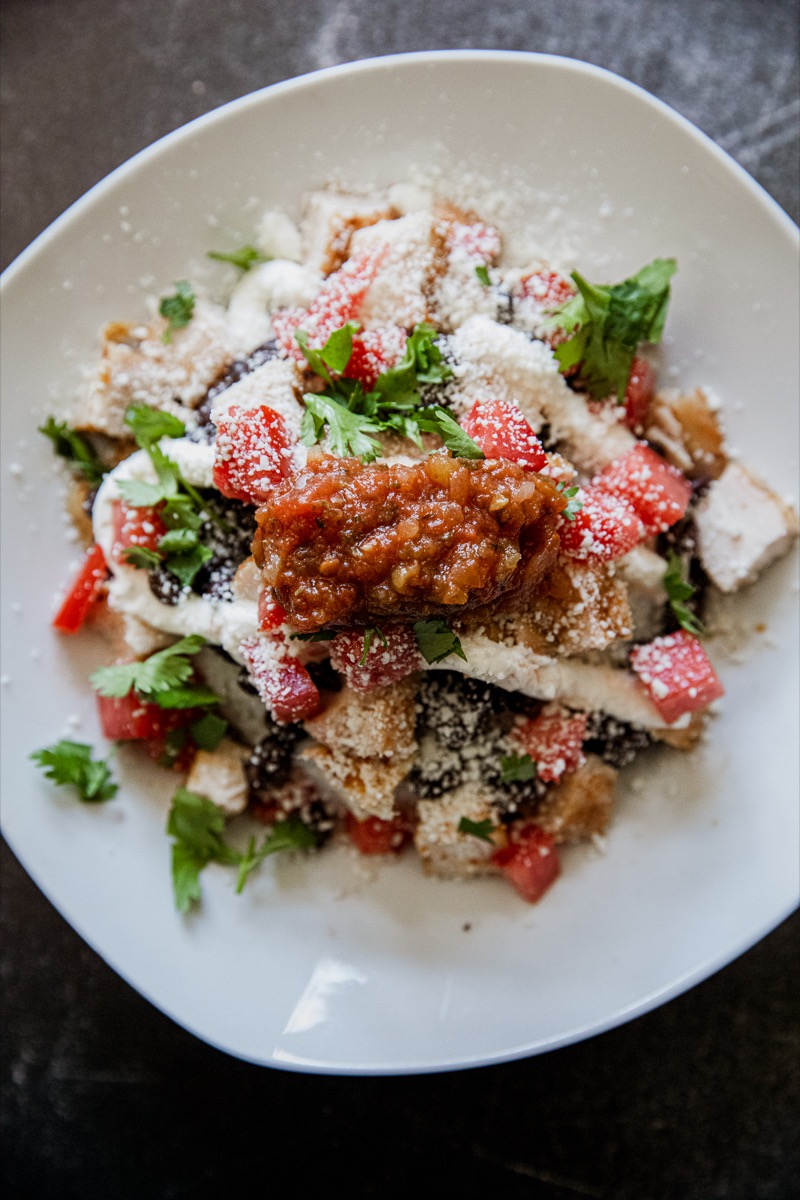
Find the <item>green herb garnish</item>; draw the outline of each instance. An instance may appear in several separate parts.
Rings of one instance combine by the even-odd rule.
[[[145,661],[111,665],[97,670],[89,677],[92,685],[101,696],[121,698],[133,691],[152,702],[167,707],[193,707],[194,704],[176,702],[176,696],[185,698],[189,692],[197,696],[197,703],[201,705],[217,702],[218,698],[205,688],[184,687],[194,674],[194,667],[190,660],[206,643],[205,637],[195,634],[181,639],[172,645],[149,656]]]
[[[513,753],[508,756],[501,757],[501,779],[503,783],[522,782],[527,782],[533,779],[537,773],[536,765],[529,754],[520,755]]]
[[[81,800],[90,803],[102,802],[113,798],[118,790],[118,784],[112,779],[110,770],[105,760],[93,760],[91,745],[61,739],[53,746],[33,752],[29,757],[43,769],[46,778],[60,786],[71,786],[76,789]]]
[[[379,638],[384,647],[388,647],[388,641],[384,633],[377,627],[370,626],[365,629],[363,643],[363,652],[359,664],[361,666],[365,666],[372,643],[375,637]]]
[[[664,575],[663,580],[670,606],[675,617],[683,629],[697,636],[702,635],[704,631],[703,625],[685,602],[694,596],[696,589],[684,576],[684,565],[680,555],[673,550],[669,552],[667,569]]]
[[[459,637],[453,632],[442,618],[432,618],[415,622],[413,627],[420,652],[429,664],[437,663],[454,654],[467,662]]]
[[[187,912],[193,902],[201,900],[200,877],[201,872],[209,862],[214,861],[227,865],[237,865],[240,857],[234,849],[226,844],[222,837],[225,827],[225,815],[220,808],[204,796],[180,787],[174,795],[167,823],[167,832],[173,838],[172,855],[172,880],[176,906],[181,913]]]
[[[236,250],[229,252],[209,251],[206,256],[217,261],[230,264],[245,272],[249,271],[252,267],[270,261],[270,256],[264,254],[251,244],[245,244]]]
[[[240,858],[236,889],[237,894],[241,893],[250,874],[265,858],[273,854],[285,851],[313,850],[319,843],[319,838],[310,828],[297,818],[290,818],[278,821],[265,836],[261,844],[257,846],[255,838],[251,837],[245,852]]]
[[[53,443],[56,454],[68,461],[72,469],[81,474],[91,488],[99,487],[105,473],[105,469],[88,437],[73,429],[64,422],[57,421],[51,416],[38,428],[39,432],[50,438]]]
[[[173,332],[188,325],[193,316],[195,303],[195,295],[190,285],[186,280],[176,282],[176,291],[174,295],[162,298],[159,307],[159,314],[169,322],[162,335],[162,343],[171,344]]]
[[[493,843],[492,832],[494,828],[492,821],[489,818],[476,822],[466,817],[461,817],[457,828],[458,832],[474,836],[489,843]]]
[[[434,407],[423,409],[416,422],[421,430],[438,433],[447,449],[456,457],[474,460],[485,460],[485,454],[476,443],[455,420],[447,410],[439,405]]]
[[[658,343],[662,338],[670,292],[670,281],[677,268],[676,259],[656,259],[622,283],[606,286],[590,284],[576,271],[571,274],[579,292],[548,317],[547,327],[564,329],[570,337],[553,351],[563,371],[578,366],[581,384],[591,396],[600,400],[614,393],[619,403],[623,402],[633,360],[638,346],[643,342]]]
[[[491,280],[489,274],[488,268],[484,263],[475,267],[475,274],[482,285],[487,287],[491,285]]]
[[[580,512],[584,503],[576,498],[580,490],[579,486],[566,487],[565,483],[557,483],[556,488],[569,501],[566,507],[561,514],[567,521],[574,521],[578,512]]]
[[[198,748],[208,751],[215,750],[227,731],[228,727],[228,721],[216,714],[208,712],[190,725],[192,739]]]

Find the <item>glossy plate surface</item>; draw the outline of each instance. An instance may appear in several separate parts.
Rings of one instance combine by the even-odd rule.
[[[424,878],[413,858],[369,872],[343,850],[306,862],[271,862],[238,898],[230,874],[214,865],[205,871],[203,909],[185,920],[173,911],[164,821],[172,781],[122,752],[123,792],[107,806],[81,806],[44,783],[26,756],[61,736],[73,715],[73,737],[100,742],[85,674],[103,655],[98,643],[61,640],[49,631],[53,597],[76,555],[64,537],[63,482],[35,425],[69,398],[104,321],[141,315],[144,293],[168,290],[175,279],[199,276],[204,252],[249,240],[260,209],[274,205],[296,212],[301,193],[331,178],[384,184],[405,178],[412,165],[436,162],[444,180],[471,167],[497,184],[542,236],[567,241],[589,278],[620,278],[659,254],[679,258],[664,367],[685,385],[710,384],[724,400],[731,444],[781,491],[797,494],[797,239],[795,227],[748,176],[687,122],[635,87],[597,68],[555,57],[457,51],[361,62],[277,85],[210,114],[138,155],[68,211],[5,274],[2,414],[3,828],[16,854],[61,913],[122,976],[177,1022],[224,1050],[255,1062],[313,1072],[370,1073],[424,1072],[501,1061],[569,1043],[631,1018],[684,990],[742,952],[790,911],[797,901],[797,558],[783,561],[735,604],[746,647],[729,658],[712,649],[729,692],[706,742],[693,756],[654,754],[633,766],[604,855],[588,847],[565,853],[565,875],[537,907],[528,907],[498,880],[447,884]],[[221,268],[204,264],[203,276],[219,285]]]

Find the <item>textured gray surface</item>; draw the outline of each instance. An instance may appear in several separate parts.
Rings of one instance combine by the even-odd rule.
[[[193,1197],[227,1195],[236,1179],[267,1188],[280,1183],[283,1164],[299,1194],[343,1182],[352,1196],[394,1196],[415,1185],[465,1196],[607,1197],[616,1200],[780,1200],[793,1194],[798,1164],[797,916],[712,980],[632,1025],[543,1058],[451,1076],[387,1080],[316,1079],[261,1070],[230,1060],[177,1029],[122,982],[73,933],[4,850],[2,1120],[5,1137],[5,1178],[14,1197]],[[73,200],[143,145],[210,108],[273,81],[348,59],[415,49],[485,47],[543,51],[587,59],[625,75],[677,108],[733,154],[796,220],[800,212],[798,161],[797,5],[773,0],[561,0],[557,3],[396,0],[301,0],[293,5],[239,0],[3,0],[3,260],[5,264]]]

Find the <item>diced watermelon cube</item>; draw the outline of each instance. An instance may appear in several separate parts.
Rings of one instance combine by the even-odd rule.
[[[639,540],[642,533],[642,525],[637,515],[626,501],[615,495],[602,492],[590,485],[580,490],[575,498],[582,505],[571,520],[562,517],[559,529],[561,550],[570,557],[581,560],[599,559],[607,562],[620,557],[632,550]]]
[[[264,405],[252,409],[234,404],[222,412],[217,421],[217,438],[215,443],[214,484],[224,496],[250,503],[259,503],[267,499],[276,485],[289,474],[291,465],[291,444],[284,420],[276,411]]]
[[[81,629],[103,591],[108,575],[108,569],[102,549],[99,545],[95,544],[89,548],[78,573],[68,590],[52,622],[52,627],[61,633],[74,634]]]
[[[702,710],[724,694],[724,688],[698,638],[683,629],[632,649],[630,655],[631,666],[664,720],[670,725],[684,714]]]
[[[625,423],[634,433],[641,435],[645,430],[649,411],[655,390],[656,376],[654,369],[646,359],[635,357],[631,368],[625,394]]]
[[[302,720],[315,714],[321,705],[319,692],[307,670],[289,650],[282,636],[254,636],[242,641],[239,648],[247,666],[248,673],[260,697],[277,722],[285,724]]]
[[[364,650],[366,633],[363,629],[342,631],[330,644],[330,657],[332,666],[344,676],[350,687],[359,692],[368,692],[380,687],[385,687],[403,678],[422,667],[423,663],[413,631],[408,625],[388,625],[379,632],[374,632],[366,654]]]
[[[365,819],[359,819],[349,811],[345,814],[344,824],[345,832],[361,854],[369,855],[395,853],[399,853],[409,841],[411,833],[408,823],[402,816],[398,815],[387,821],[371,815]]]
[[[123,551],[134,546],[154,551],[158,548],[159,539],[167,532],[157,507],[147,506],[134,507],[123,500],[114,500],[112,504],[112,557],[115,561],[125,562]]]
[[[122,741],[159,739],[176,729],[185,727],[202,714],[200,709],[166,709],[142,699],[133,691],[122,697],[111,697],[97,695],[96,699],[99,717],[104,736],[109,739]]]
[[[285,622],[287,615],[285,611],[274,598],[271,589],[266,587],[259,594],[257,611],[259,631],[267,632],[277,629]]]
[[[295,338],[295,331],[301,327],[306,334],[310,348],[321,349],[330,335],[349,321],[356,320],[365,295],[376,276],[389,248],[383,245],[368,250],[347,260],[340,269],[326,278],[317,295],[305,311],[296,309],[274,314],[272,320],[276,339],[287,356],[293,357],[302,365],[306,360]]]
[[[538,438],[518,406],[508,401],[488,399],[476,401],[464,423],[465,430],[489,459],[504,459],[518,464],[527,470],[540,471],[547,463],[546,455]]]
[[[354,334],[352,354],[343,374],[347,378],[359,381],[366,392],[374,386],[378,376],[397,364],[403,357],[407,339],[405,330],[394,325],[382,328],[361,331]]]
[[[546,708],[535,718],[528,720],[513,729],[511,736],[530,757],[536,765],[538,777],[544,782],[557,782],[564,775],[574,772],[585,762],[582,747],[586,734],[587,715],[583,713],[574,713],[554,705]]]
[[[492,862],[501,869],[508,881],[523,898],[530,903],[536,903],[549,888],[558,876],[561,869],[559,856],[552,836],[533,823],[525,823],[512,827],[509,844],[492,855]]]
[[[552,269],[544,267],[521,278],[519,285],[519,292],[522,297],[533,301],[545,313],[562,305],[572,298],[576,293],[575,285],[571,281]]]
[[[447,229],[446,242],[450,249],[462,252],[480,264],[494,263],[500,255],[501,247],[501,238],[497,229],[483,222],[453,222]]]
[[[640,442],[624,455],[610,463],[592,482],[597,489],[619,496],[632,507],[642,522],[645,536],[663,532],[684,516],[692,493],[691,484],[678,469],[668,463],[644,442]]]

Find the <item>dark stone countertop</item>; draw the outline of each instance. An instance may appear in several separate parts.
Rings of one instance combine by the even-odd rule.
[[[541,1058],[454,1074],[396,1079],[308,1077],[253,1067],[225,1056],[176,1027],[116,976],[61,919],[4,848],[2,877],[3,979],[2,1110],[6,1195],[68,1199],[224,1196],[244,1187],[302,1194],[341,1184],[354,1197],[400,1196],[412,1186],[464,1196],[597,1197],[622,1200],[780,1200],[793,1194],[800,1164],[797,971],[800,918],[796,915],[736,962],[687,994],[622,1028]],[[7,0],[2,7],[3,192],[2,259],[5,264],[73,200],[138,149],[204,111],[265,84],[339,61],[414,49],[477,47],[536,50],[587,59],[631,78],[689,117],[752,172],[795,220],[799,216],[797,6],[790,0],[497,0],[384,0],[308,0],[292,6],[256,0]]]

